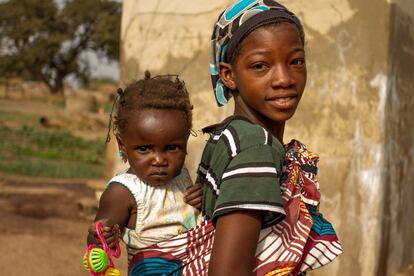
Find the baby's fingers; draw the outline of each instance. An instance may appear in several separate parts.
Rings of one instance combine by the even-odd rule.
[[[110,235],[112,236],[107,236],[109,237],[105,238],[105,240],[108,245],[108,246],[113,247],[110,245],[114,245],[116,240],[117,240],[117,237],[114,235]]]
[[[198,209],[199,209],[203,206],[201,206],[202,201],[201,197],[197,197],[197,198],[191,200],[187,202],[186,203]]]
[[[115,249],[116,242],[117,242],[120,237],[121,234],[119,225],[117,224],[115,224],[111,230],[110,235],[105,239],[108,245],[111,249]]]
[[[89,225],[88,230],[89,234],[90,232],[91,234],[96,233],[96,224],[100,222],[103,226],[102,228],[102,232],[106,232],[111,230],[111,227],[105,225],[108,223],[108,219],[100,219]]]
[[[186,194],[188,194],[193,193],[193,192],[201,189],[202,191],[202,185],[199,183],[194,183],[196,184],[192,185],[186,189]]]
[[[94,244],[100,246],[101,244],[101,242],[97,235],[95,235],[90,238],[89,239],[89,244]]]
[[[190,204],[189,202],[199,197],[201,198],[203,191],[201,186],[202,185],[198,184],[198,187],[197,184],[187,189],[184,199],[186,203]]]
[[[93,243],[99,245],[101,244],[101,242],[97,233],[96,229],[96,225],[99,221],[100,222],[104,225],[108,222],[108,219],[103,219],[99,220],[95,221],[97,222],[91,223],[88,227],[88,232],[90,236],[93,240]],[[112,235],[112,227],[106,226],[105,226],[101,228],[101,231],[102,235],[105,240]]]

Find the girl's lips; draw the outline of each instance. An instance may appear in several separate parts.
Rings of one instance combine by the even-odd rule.
[[[267,100],[274,108],[281,109],[289,109],[295,106],[297,102],[297,98],[299,98],[295,95],[295,96],[278,97],[274,97]]]

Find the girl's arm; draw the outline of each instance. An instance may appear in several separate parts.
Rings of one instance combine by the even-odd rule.
[[[128,189],[121,184],[113,183],[102,194],[100,199],[98,211],[95,218],[95,222],[101,220],[104,224],[103,235],[109,246],[113,248],[115,240],[118,238],[118,230],[112,228],[117,223],[122,230],[126,226],[132,226],[127,223],[133,224],[130,221],[131,213],[136,207],[132,196]],[[89,226],[88,231],[87,244],[101,244],[95,230],[95,223],[94,223]],[[136,227],[134,224],[132,228]]]
[[[213,276],[237,275],[242,276],[252,275],[252,271],[254,266],[254,258],[261,228],[263,212],[261,211],[247,210],[249,211],[235,211],[218,217],[216,223],[216,229],[213,247],[209,265],[208,275]]]

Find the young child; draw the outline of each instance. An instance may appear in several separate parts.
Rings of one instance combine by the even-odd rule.
[[[115,242],[122,233],[122,240],[126,243],[129,261],[142,249],[195,227],[199,210],[185,203],[185,200],[196,207],[200,204],[201,196],[201,191],[198,186],[193,186],[187,170],[184,166],[184,162],[187,151],[187,141],[189,137],[192,123],[192,107],[184,83],[174,76],[158,76],[151,78],[149,72],[145,72],[145,79],[134,82],[127,86],[125,90],[119,89],[116,113],[113,124],[113,128],[118,144],[121,157],[128,162],[130,168],[126,171],[117,175],[110,180],[100,199],[99,207],[95,221],[102,220],[105,226],[103,230],[104,236],[109,245],[113,247]],[[100,244],[96,234],[94,223],[89,228],[88,243]],[[188,196],[184,198],[187,190]]]
[[[205,147],[198,173],[198,182],[204,184],[203,205],[203,215],[215,225],[214,241],[208,268],[209,275],[251,275],[252,271],[260,275],[268,273],[272,275],[296,275],[304,271],[326,264],[341,253],[341,247],[331,226],[317,211],[320,197],[316,176],[318,156],[309,152],[296,140],[284,146],[283,136],[286,122],[293,116],[303,94],[307,77],[305,57],[305,35],[300,20],[291,12],[274,0],[240,0],[229,7],[218,18],[213,31],[210,69],[216,99],[219,106],[226,104],[230,97],[234,98],[235,106],[233,115],[221,123],[204,129],[211,137]],[[274,235],[274,239],[263,242],[270,232]],[[317,224],[324,225],[326,232],[318,231]],[[259,263],[271,257],[275,259],[270,263]],[[282,168],[285,164],[286,168],[282,175]]]

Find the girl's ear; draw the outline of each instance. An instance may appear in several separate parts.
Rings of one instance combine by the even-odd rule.
[[[227,87],[231,90],[236,90],[236,84],[234,80],[234,76],[233,71],[231,64],[223,62],[220,62],[219,67],[219,76],[225,86]]]

